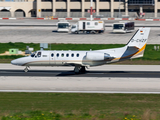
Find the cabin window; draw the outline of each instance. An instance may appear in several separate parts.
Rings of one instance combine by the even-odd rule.
[[[61,57],[64,57],[64,54],[62,52]]]
[[[54,57],[54,54],[52,52],[51,57]]]
[[[67,52],[66,57],[69,57],[69,54]]]
[[[41,57],[41,52],[38,52],[37,56],[40,57]]]
[[[98,22],[95,22],[95,25],[98,25]]]
[[[72,52],[71,56],[74,57],[74,54]]]
[[[59,57],[59,53],[57,53],[57,57]]]
[[[79,57],[79,54],[77,54],[77,57]]]
[[[90,25],[90,22],[87,22],[87,25]]]

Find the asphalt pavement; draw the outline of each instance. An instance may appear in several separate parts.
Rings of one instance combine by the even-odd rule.
[[[26,73],[22,70],[8,70],[0,69],[0,76],[21,76],[26,77],[24,76],[37,77],[58,77],[56,76],[63,77],[102,77],[100,78],[105,77],[114,77],[121,78],[119,77],[128,78],[160,78],[160,72],[151,71],[145,72],[147,71],[99,71],[101,70],[97,71],[94,71],[90,70],[92,71],[87,70],[86,73],[82,74],[75,74],[73,70],[69,71],[59,70],[61,71],[57,70],[30,70],[30,71]]]
[[[59,20],[45,20],[29,19],[21,19],[17,20],[0,20],[0,26],[44,26],[51,27],[55,26],[58,21]],[[135,21],[135,26],[138,27],[144,27],[142,26],[146,27],[148,26],[155,27],[160,27],[160,21],[139,21],[133,20],[134,23]],[[107,27],[111,27],[113,23],[116,23],[120,21],[118,20],[106,20],[108,21],[103,21],[105,22],[105,26]],[[71,25],[77,23],[77,21],[69,21]]]
[[[139,27],[136,27],[134,32],[130,33],[122,34],[114,34],[112,33],[112,29],[111,27],[107,27],[104,33],[100,34],[81,34],[63,33],[57,33],[57,28],[55,27],[0,27],[0,38],[1,36],[0,42],[2,43],[15,42],[34,43],[63,43],[68,44],[66,43],[79,44],[124,44],[128,43],[128,42],[134,34],[135,32]],[[150,33],[149,38],[147,44],[160,44],[160,32],[159,34],[160,28],[156,27],[153,28],[152,27]]]

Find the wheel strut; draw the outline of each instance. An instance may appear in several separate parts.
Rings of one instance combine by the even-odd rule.
[[[26,66],[25,70],[24,68],[24,72],[28,72],[29,70],[29,66]]]

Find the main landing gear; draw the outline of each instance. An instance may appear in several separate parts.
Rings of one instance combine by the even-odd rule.
[[[24,68],[24,72],[28,72],[29,70],[29,66],[26,66],[25,70]]]
[[[76,74],[83,73],[87,72],[86,71],[85,66],[75,66],[74,71]]]

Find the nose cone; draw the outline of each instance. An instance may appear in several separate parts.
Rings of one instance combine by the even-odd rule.
[[[25,62],[25,57],[21,57],[23,58],[19,58],[11,61],[11,64],[16,65],[22,66]]]
[[[17,65],[17,60],[13,60],[12,59],[11,64],[16,65]]]

